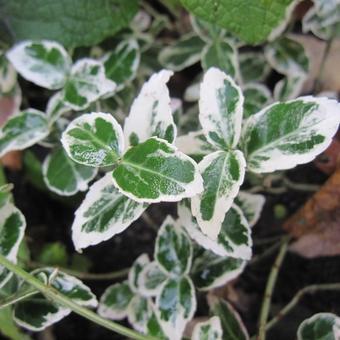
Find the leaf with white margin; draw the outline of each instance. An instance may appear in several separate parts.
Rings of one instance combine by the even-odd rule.
[[[235,199],[235,204],[240,207],[249,224],[250,227],[253,227],[257,222],[261,214],[265,201],[265,196],[264,196],[260,194],[254,194],[242,191],[240,191]]]
[[[108,166],[116,163],[123,151],[124,147],[124,139],[122,130],[120,126],[112,115],[108,113],[94,112],[88,114],[84,114],[72,121],[62,135],[61,142],[69,157],[78,163],[89,166],[96,167]]]
[[[208,302],[210,309],[212,313],[220,318],[222,328],[223,332],[222,340],[232,340],[230,339],[239,340],[249,340],[249,336],[247,330],[242,321],[237,311],[226,301],[215,296],[211,294],[208,297]]]
[[[190,34],[182,36],[179,40],[178,38],[175,43],[162,49],[158,57],[159,62],[162,66],[174,71],[180,71],[200,61],[201,57],[202,50],[206,44],[196,35],[190,33]]]
[[[195,258],[191,272],[191,276],[196,288],[203,291],[207,291],[224,285],[239,276],[243,271],[246,265],[246,261],[230,257],[223,256],[219,256],[209,251],[205,250],[204,252],[199,255]]]
[[[190,15],[190,21],[193,29],[200,38],[204,41],[208,43],[212,41],[217,38],[221,38],[226,35],[226,31],[219,26],[213,24],[193,15]]]
[[[212,67],[216,67],[227,74],[233,77],[238,73],[237,66],[237,51],[230,41],[225,40],[221,41],[219,40],[215,40],[207,45],[205,47],[202,52],[201,62],[204,70],[207,70]]]
[[[216,148],[208,142],[205,135],[201,129],[200,131],[190,132],[188,134],[177,137],[175,144],[178,149],[185,154],[197,160],[201,160],[205,156],[217,150]]]
[[[303,321],[300,325],[298,329],[297,336],[298,340],[338,340],[340,336],[340,318],[334,314],[330,313],[318,313]]]
[[[51,97],[50,98],[47,104],[46,110],[46,114],[48,118],[49,122],[50,126],[51,125],[57,121],[62,115],[68,112],[70,112],[71,109],[66,105],[65,104],[63,100],[62,92],[57,92]]]
[[[184,100],[188,102],[195,102],[199,100],[200,94],[200,82],[195,82],[193,83],[187,87],[184,93]]]
[[[244,111],[243,118],[245,119],[254,114],[260,111],[264,106],[268,105],[271,101],[271,94],[268,88],[264,85],[256,83],[250,83],[245,85],[243,89],[244,101]]]
[[[112,173],[115,186],[125,195],[138,202],[153,203],[163,201],[178,201],[186,197],[191,197],[199,193],[203,190],[203,181],[198,169],[197,164],[189,157],[180,152],[174,146],[163,140],[156,137],[152,137],[144,142],[129,149],[123,156],[120,162]]]
[[[296,41],[286,36],[284,36],[267,45],[266,46],[264,52],[266,58],[271,66],[277,71],[282,74],[287,75],[295,76],[301,74],[303,75],[308,73],[309,67],[309,60],[305,52],[303,45]]]
[[[189,272],[191,265],[193,251],[191,241],[186,233],[175,221],[169,214],[162,224],[158,232],[155,246],[154,257],[165,273],[176,275],[183,275]]]
[[[88,188],[88,182],[92,180],[97,174],[97,169],[95,168],[82,165],[75,162],[70,158],[67,155],[63,148],[57,148],[50,153],[45,159],[42,168],[44,182],[50,190],[62,196],[70,196],[75,194],[79,191],[86,191]]]
[[[106,240],[123,231],[142,214],[148,205],[135,202],[119,192],[113,183],[111,173],[107,173],[104,177],[95,182],[91,187],[82,203],[75,213],[75,218],[72,227],[72,239],[75,247],[78,251],[91,245],[94,245]]]
[[[47,136],[49,132],[48,127],[48,123],[46,117],[42,112],[32,109],[28,109],[12,117],[3,125],[0,131],[0,157],[10,151],[17,150],[22,150],[31,146],[42,139]]]
[[[186,276],[175,278],[168,278],[166,282],[163,285],[156,299],[156,313],[158,313],[160,324],[166,336],[167,336],[172,340],[177,340],[181,339],[186,323],[192,319],[196,309],[196,299],[194,286],[190,278]]]
[[[149,263],[144,267],[140,273],[138,281],[138,287],[139,291],[143,296],[148,297],[152,297],[156,296],[159,292],[163,283],[164,283],[168,276],[164,272],[156,261],[154,261]]]
[[[239,140],[241,129],[243,110],[243,104],[244,98],[240,89],[235,83],[232,78],[228,76],[222,71],[213,67],[206,72],[203,79],[200,90],[199,113],[199,119],[204,132],[207,136],[207,140],[216,147],[224,149],[228,149],[236,146]]]
[[[0,95],[4,94],[8,94],[10,92],[15,88],[17,81],[17,74],[13,66],[8,60],[4,54],[0,51]]]
[[[134,293],[138,293],[139,291],[139,278],[143,269],[150,261],[149,256],[145,253],[139,256],[134,262],[129,271],[128,278],[129,285],[131,289]]]
[[[221,322],[219,318],[215,316],[204,322],[198,322],[194,327],[191,340],[222,340],[223,332],[221,325]]]
[[[138,44],[136,40],[130,39],[131,40],[122,41],[114,50],[107,53],[103,58],[103,62],[105,70],[106,78],[111,80],[117,84],[117,91],[123,88],[125,84],[133,79],[136,75],[137,70],[140,62],[140,53]]]
[[[15,322],[26,329],[34,331],[40,331],[53,324],[59,321],[66,316],[71,313],[71,310],[65,307],[56,304],[45,298],[42,294],[38,294],[17,303],[14,310],[13,317]],[[69,299],[81,306],[88,307],[96,307],[98,303],[96,298],[89,288],[76,278],[60,271],[52,278],[55,268],[40,268],[35,270],[31,273],[38,278],[41,279],[41,274],[45,274],[47,278],[50,278],[48,284]]]
[[[274,89],[273,93],[275,101],[285,101],[289,100],[294,99],[300,95],[302,91],[303,87],[304,84],[306,80],[306,76],[304,75],[293,75],[285,77],[276,83]]]
[[[82,110],[88,107],[93,102],[103,96],[114,92],[116,88],[116,84],[112,81],[106,78],[104,66],[101,62],[91,59],[85,58],[78,61],[72,66],[71,73],[62,91],[64,103],[74,110]]]
[[[173,120],[172,111],[171,109],[169,91],[166,85],[173,73],[172,71],[162,70],[160,72],[153,74],[149,80],[144,84],[138,96],[133,103],[128,117],[126,118],[124,126],[124,132],[126,144],[134,146],[145,141],[149,138],[155,136],[167,140],[170,144],[176,139],[176,126]]]
[[[217,151],[204,157],[198,166],[204,182],[204,189],[202,193],[193,197],[191,202],[192,212],[197,219],[199,225],[203,232],[212,239],[216,239],[220,231],[226,213],[232,205],[234,199],[238,193],[241,185],[244,179],[246,163],[243,155],[241,151],[236,150],[234,151]]]
[[[188,200],[184,200],[178,204],[178,216],[179,214],[178,224],[185,228],[190,236],[201,246],[206,249],[211,251],[217,255],[222,256],[229,256],[234,258],[248,260],[251,258],[252,250],[251,230],[247,221],[240,208],[234,204],[225,216],[220,233],[218,236],[217,240],[213,240],[204,234],[199,227],[196,220],[192,215],[190,209],[190,204]]]
[[[63,87],[67,79],[71,66],[71,60],[66,51],[61,45],[56,42],[45,40],[39,41],[23,41],[13,46],[7,53],[7,57],[21,76],[39,86],[52,90],[59,89]]]
[[[269,74],[271,69],[267,61],[264,56],[262,52],[247,52],[239,54],[239,62],[241,77],[244,83],[253,82],[259,82],[264,81]]]
[[[265,108],[256,114],[251,116],[246,122],[243,132],[242,143],[247,162],[248,169],[253,172],[258,173],[263,173],[272,172],[276,170],[283,170],[292,168],[299,164],[308,163],[328,147],[334,135],[337,131],[340,120],[340,106],[336,101],[318,97],[307,96],[283,103],[275,103]]]
[[[147,325],[149,320],[152,315],[152,310],[150,301],[146,298],[139,295],[135,295],[129,304],[127,312],[128,321],[133,327],[137,331],[145,334],[147,331]]]
[[[162,340],[166,340],[168,339],[165,335],[161,326],[158,314],[155,311],[156,307],[152,301],[150,301],[152,312],[147,323],[147,335],[149,335],[155,338],[156,339]]]
[[[128,309],[130,303],[134,296],[134,295],[127,281],[123,281],[125,282],[115,284],[108,287],[103,294],[100,299],[98,310],[97,309],[98,314],[105,318],[113,320],[121,320],[127,317]]]

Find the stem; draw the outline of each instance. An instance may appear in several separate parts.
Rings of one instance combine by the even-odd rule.
[[[269,247],[262,253],[253,257],[249,262],[251,265],[255,263],[259,262],[263,259],[275,252],[276,249],[280,247],[280,242],[276,242],[278,243],[275,243]]]
[[[257,335],[257,340],[266,340],[266,325],[269,313],[272,297],[278,274],[284,258],[287,251],[290,238],[288,235],[282,238],[280,249],[279,248],[279,252],[271,269],[268,279],[265,291],[262,305],[260,315],[258,337]]]
[[[48,298],[58,304],[70,309],[74,312],[95,323],[105,328],[132,339],[141,340],[153,340],[154,338],[140,334],[132,330],[121,325],[103,318],[89,309],[82,307],[68,298],[52,287],[45,284],[39,280],[16,265],[7,260],[4,256],[0,255],[0,264],[8,269],[38,290]]]
[[[283,180],[284,185],[285,185],[290,189],[297,191],[314,192],[315,192],[321,189],[319,185],[304,183],[300,183],[294,182],[287,178],[288,177],[283,177],[282,182]]]
[[[159,226],[158,226],[147,212],[145,212],[142,214],[142,218],[145,223],[152,229],[157,232],[159,228]]]
[[[16,293],[4,298],[0,302],[0,309],[1,309],[8,306],[18,302],[32,296],[40,292],[36,289],[31,287],[30,288],[26,290],[23,292]]]

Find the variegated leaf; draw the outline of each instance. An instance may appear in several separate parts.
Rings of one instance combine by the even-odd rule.
[[[150,263],[150,259],[146,253],[142,254],[136,259],[131,267],[128,275],[128,279],[129,285],[131,289],[135,294],[139,293],[139,279],[142,272],[145,267]]]
[[[263,82],[270,72],[270,67],[267,61],[264,56],[262,52],[246,52],[244,53],[240,53],[239,55],[240,71],[242,80],[246,84],[250,82]]]
[[[198,322],[194,327],[191,340],[222,340],[223,332],[221,325],[221,322],[219,318],[215,316],[204,322]]]
[[[306,75],[302,75],[296,74],[298,75],[292,75],[285,77],[278,82],[277,82],[275,86],[273,96],[274,94],[274,99],[278,101],[285,101],[289,100],[294,99],[300,95],[302,91],[303,86],[306,80]]]
[[[217,38],[222,38],[226,35],[226,31],[220,27],[193,15],[190,15],[190,21],[193,29],[200,38],[204,41],[208,43],[212,41]]]
[[[151,302],[152,313],[147,323],[147,334],[157,339],[162,340],[166,340],[168,339],[165,335],[161,326],[161,323],[159,319],[159,315],[157,314],[155,310],[156,308],[154,304],[154,303]]]
[[[244,111],[243,118],[245,119],[254,114],[260,111],[263,107],[268,105],[271,101],[271,94],[268,88],[261,84],[254,83],[250,83],[243,87],[244,103]]]
[[[50,126],[51,125],[57,121],[64,114],[70,111],[71,109],[64,103],[63,99],[62,92],[57,92],[51,97],[50,98],[47,104],[46,110],[46,114],[48,118],[49,122]]]
[[[240,136],[243,111],[243,103],[244,99],[241,90],[230,77],[220,70],[216,68],[210,68],[205,74],[201,85],[199,107],[199,119],[205,133],[209,142],[219,148],[228,149],[237,145]]]
[[[4,54],[3,55],[0,49],[0,95],[7,94],[9,94],[15,87],[17,83],[17,74],[13,66],[8,60]]]
[[[243,136],[243,148],[247,162],[247,166],[249,170],[257,173],[263,173],[292,168],[297,165],[306,163],[314,159],[316,156],[327,148],[338,128],[340,120],[340,106],[336,101],[325,98],[318,98],[309,96],[300,98],[288,102],[272,104],[248,119],[244,127]]]
[[[152,316],[153,310],[152,312],[151,302],[146,298],[139,295],[135,295],[132,299],[128,306],[127,315],[129,323],[133,326],[133,328],[139,332],[143,333],[147,333],[148,329],[148,324],[149,320]]]

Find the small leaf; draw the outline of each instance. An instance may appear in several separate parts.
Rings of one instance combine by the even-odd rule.
[[[17,74],[15,69],[11,63],[8,60],[4,54],[0,51],[0,95],[7,94],[9,94],[15,87],[17,83]]]
[[[105,55],[103,59],[103,65],[104,63],[106,77],[112,81],[117,84],[117,91],[123,88],[125,84],[135,78],[136,74],[140,61],[140,54],[139,47],[136,40],[128,40],[126,41],[122,41],[116,48]]]
[[[204,48],[205,44],[200,38],[193,34],[189,34],[183,36],[179,39],[173,44],[162,49],[162,50],[158,57],[159,61],[162,66],[174,71],[180,71],[200,61],[201,57],[202,49]]]
[[[122,153],[124,146],[123,132],[120,126],[112,115],[107,113],[93,112],[88,114],[84,114],[72,121],[63,133],[61,141],[69,157],[78,163],[94,167],[108,166],[116,163]]]
[[[24,41],[13,46],[14,47],[7,52],[7,56],[17,71],[22,76],[27,80],[32,82],[39,86],[53,90],[62,88],[64,85],[71,67],[71,60],[64,48],[56,42],[45,40],[39,41]]]
[[[303,45],[296,41],[287,37],[282,37],[267,45],[265,49],[265,56],[268,61],[273,68],[280,73],[287,75],[294,76],[301,74],[303,75],[308,73],[309,67],[309,61],[304,49]]]
[[[63,243],[59,242],[54,242],[52,243],[48,243],[44,245],[38,257],[38,262],[44,265],[57,266],[65,267],[67,266],[68,256],[67,252],[66,247]]]
[[[175,147],[163,140],[154,137],[147,140],[143,143],[129,149],[123,156],[121,161],[113,172],[113,179],[115,184],[123,194],[138,202],[145,202],[150,203],[164,201],[178,201],[185,197],[191,197],[202,191],[203,185],[203,181],[198,171],[197,166],[191,158],[178,151]]]
[[[129,286],[128,282],[126,280],[125,282],[112,285],[107,288],[102,296],[101,296],[98,309],[98,314],[106,318],[114,320],[120,320],[124,319],[127,315],[128,311],[128,307],[134,295]]]
[[[111,174],[107,173],[104,177],[99,180],[92,185],[84,200],[75,213],[75,219],[72,226],[72,239],[76,249],[79,250],[87,247],[90,245],[94,245],[106,240],[123,231],[144,212],[148,205],[135,202],[122,194],[116,189],[113,183]]]
[[[191,265],[193,251],[190,239],[181,227],[176,224],[172,217],[168,215],[159,230],[156,241],[154,257],[162,269],[167,273],[175,275],[183,275],[189,272]]]
[[[143,86],[139,95],[134,101],[131,108],[129,116],[125,119],[124,132],[126,140],[126,145],[130,145],[134,146],[145,141],[149,138],[155,136],[167,140],[170,144],[176,139],[176,125],[174,124],[170,102],[169,92],[166,84],[174,72],[163,70],[158,73],[154,74]]]
[[[249,340],[249,336],[247,331],[239,315],[235,309],[227,301],[220,299],[213,295],[211,295],[208,299],[209,306],[212,313],[220,318],[222,328],[223,332],[223,336],[222,339],[225,340],[235,339],[240,340]]]
[[[51,97],[50,98],[47,104],[46,111],[50,125],[51,125],[57,121],[64,114],[70,111],[71,109],[64,103],[63,98],[62,92],[57,92]]]
[[[268,88],[261,84],[251,83],[246,85],[243,89],[244,101],[244,113],[243,118],[245,119],[254,114],[260,111],[264,106],[268,105],[271,101],[271,94]]]
[[[81,110],[86,109],[89,105],[105,95],[112,93],[116,88],[116,84],[110,80],[106,78],[103,64],[97,61],[90,59],[81,59],[75,63],[72,67],[70,76],[67,81],[63,90],[63,100],[68,106],[74,110]]]
[[[283,103],[276,103],[251,116],[247,121],[244,127],[243,136],[243,145],[249,170],[258,173],[265,173],[292,168],[297,165],[306,163],[310,161],[327,148],[338,128],[340,120],[340,112],[339,105],[336,101],[325,98],[317,98],[309,96]]]
[[[239,54],[239,62],[241,77],[244,83],[253,82],[260,82],[264,81],[269,74],[271,69],[269,65],[262,52],[246,52]]]
[[[8,152],[14,150],[22,150],[31,146],[42,139],[47,136],[49,132],[47,120],[45,116],[42,112],[32,109],[28,109],[14,116],[8,120],[0,130],[0,156],[2,156]]]
[[[152,310],[150,301],[148,299],[138,295],[135,295],[129,304],[127,314],[129,323],[133,326],[133,328],[139,332],[143,333],[147,333],[147,326],[150,319],[152,315]]]
[[[97,174],[97,169],[78,164],[68,157],[65,151],[61,148],[56,148],[51,154],[47,156],[43,164],[43,170],[44,180],[48,188],[52,191],[62,196],[69,196],[73,195],[79,191],[84,191],[88,189],[88,182],[92,180]]]
[[[240,136],[243,111],[243,103],[244,99],[240,89],[231,78],[217,68],[210,68],[205,74],[200,90],[199,113],[199,119],[207,138],[210,143],[219,148],[226,149],[236,146]]]
[[[138,282],[139,290],[142,295],[146,297],[151,297],[156,296],[159,292],[163,283],[167,278],[167,276],[156,261],[154,261],[147,264],[140,273]]]
[[[275,84],[274,93],[274,99],[278,101],[285,101],[289,100],[294,99],[300,95],[302,91],[303,87],[304,84],[306,80],[306,76],[304,75],[290,75],[286,77],[285,77]]]
[[[159,317],[155,311],[155,305],[153,304],[151,304],[152,309],[152,313],[147,323],[147,334],[155,338],[155,339],[166,340],[167,338],[164,334],[162,327],[161,328]]]
[[[204,41],[209,43],[210,42],[217,38],[221,38],[225,36],[226,32],[222,29],[214,24],[201,19],[200,18],[193,15],[190,15],[190,19],[192,27],[196,34]]]
[[[217,151],[204,157],[198,166],[204,182],[204,189],[202,193],[192,198],[192,213],[197,219],[199,225],[203,232],[212,239],[216,239],[219,233],[226,214],[232,204],[234,199],[238,193],[240,185],[243,183],[246,164],[242,152],[237,150],[228,152],[222,151]]]
[[[334,314],[330,313],[318,313],[307,319],[302,322],[299,326],[297,336],[299,340],[337,340],[340,333],[340,318]]]
[[[143,269],[145,268],[150,261],[148,255],[146,254],[142,254],[136,259],[131,267],[128,275],[128,279],[129,285],[131,289],[134,293],[138,293],[139,291],[139,278]]]
[[[223,333],[220,318],[215,316],[204,322],[198,322],[195,326],[193,330],[192,336],[191,340],[221,340],[222,338]]]
[[[159,320],[162,328],[166,336],[173,340],[177,340],[181,339],[186,323],[191,320],[196,309],[196,299],[194,287],[191,281],[187,276],[185,276],[178,278],[168,278],[156,299],[156,311],[159,315]]]

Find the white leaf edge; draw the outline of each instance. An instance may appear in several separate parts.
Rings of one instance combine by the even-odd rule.
[[[259,219],[265,203],[266,199],[264,195],[258,194],[254,194],[243,191],[239,191],[237,198],[239,201],[243,201],[248,207],[252,209],[254,215],[252,219],[248,221],[250,227],[252,227],[256,224]],[[241,205],[237,205],[239,206],[241,210],[243,210]]]
[[[127,316],[128,322],[132,325],[135,330],[143,334],[147,333],[147,326],[148,320],[152,314],[152,307],[149,299],[146,298],[140,295],[135,295],[131,300],[127,308]],[[142,299],[146,300],[147,306],[147,316],[146,323],[143,325],[137,322],[136,322],[134,310],[134,305],[138,299]]]
[[[139,289],[138,285],[139,281],[139,277],[137,279],[137,287],[136,287],[134,282],[136,273],[135,270],[135,266],[138,265],[142,266],[142,270],[150,263],[150,260],[148,254],[144,253],[143,253],[135,260],[129,271],[128,276],[128,283],[132,292],[137,293],[139,293]],[[141,275],[142,271],[139,274],[139,276]]]
[[[213,316],[208,320],[203,322],[199,322],[194,326],[192,334],[191,340],[205,340],[200,337],[200,332],[202,327],[206,326],[210,326],[216,333],[217,331],[218,336],[213,339],[216,340],[222,340],[223,332],[220,319],[218,316]]]

